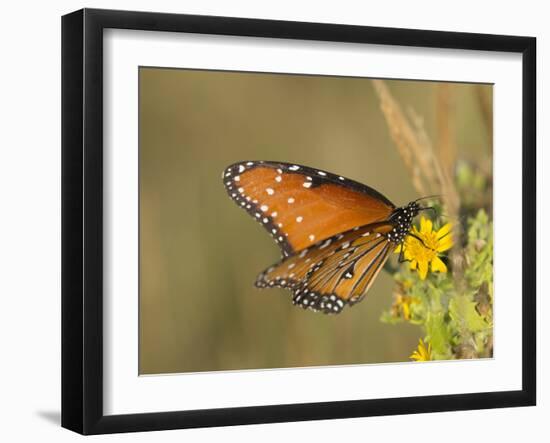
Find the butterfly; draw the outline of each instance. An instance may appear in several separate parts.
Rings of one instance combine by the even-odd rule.
[[[222,172],[225,188],[232,200],[245,210],[265,228],[281,248],[283,257],[280,261],[258,275],[255,285],[259,288],[279,287],[289,289],[293,294],[293,304],[309,309],[329,314],[338,314],[347,305],[351,306],[361,301],[392,252],[409,235],[413,218],[423,209],[416,200],[403,207],[397,207],[379,192],[365,185],[338,175],[301,165],[266,161],[248,161],[232,164]]]

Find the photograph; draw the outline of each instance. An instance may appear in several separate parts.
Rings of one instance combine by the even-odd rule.
[[[431,361],[493,358],[493,84],[174,68],[158,66],[139,66],[139,375],[278,369],[371,364],[424,364]]]

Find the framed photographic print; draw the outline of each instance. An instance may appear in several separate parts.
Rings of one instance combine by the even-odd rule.
[[[62,169],[63,175],[62,426],[84,434],[91,434],[535,405],[535,342],[535,182],[535,38],[216,17],[84,9],[62,17]]]

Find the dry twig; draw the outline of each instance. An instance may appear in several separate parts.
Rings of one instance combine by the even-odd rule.
[[[380,101],[380,106],[385,118],[392,138],[411,176],[413,184],[420,195],[441,194],[448,214],[454,218],[458,214],[459,202],[459,197],[452,178],[452,167],[443,167],[441,157],[434,151],[431,141],[424,128],[422,118],[410,108],[408,119],[400,105],[394,98],[383,80],[373,80],[374,87]]]

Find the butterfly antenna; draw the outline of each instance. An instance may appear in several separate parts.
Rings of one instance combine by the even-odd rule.
[[[445,213],[437,213],[437,211],[435,207],[421,207],[420,206],[419,211],[427,210],[431,210],[435,216],[438,216],[442,218],[446,218],[455,222],[459,222],[460,221],[460,217],[456,216],[451,216]]]
[[[466,218],[463,216],[451,216],[447,214],[443,213],[439,215],[441,216],[439,217],[445,218],[455,223],[460,223],[461,219],[463,220]]]
[[[434,216],[438,216],[439,217],[448,219],[454,222],[455,223],[459,223],[460,221],[460,217],[456,216],[451,216],[447,214],[443,213],[438,214],[436,208],[434,207],[421,207],[420,206],[419,211],[427,210],[431,210],[432,211]]]
[[[420,207],[419,210],[421,211],[425,210],[429,210],[433,211],[434,216],[437,216],[438,215],[435,207],[431,206],[433,207]]]
[[[425,196],[414,200],[414,202],[418,202],[424,200],[433,198],[440,199],[442,198],[442,195],[428,195],[430,196]]]

